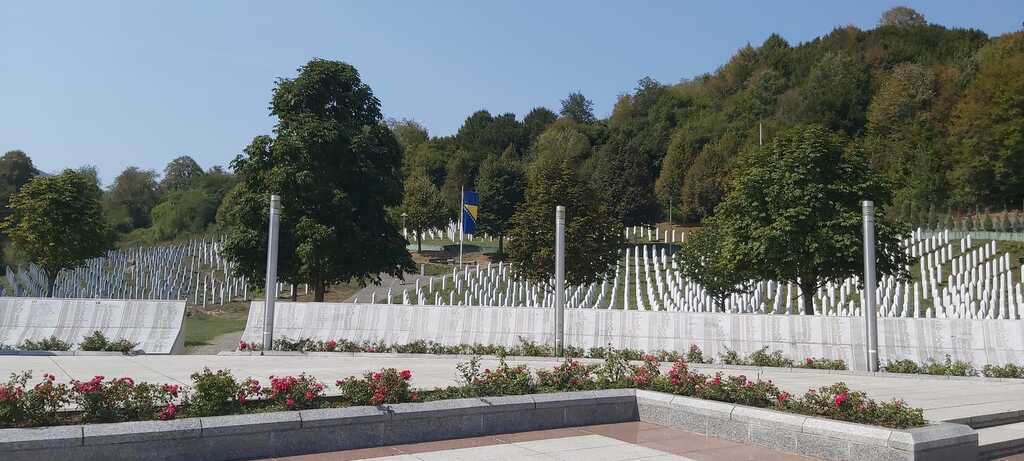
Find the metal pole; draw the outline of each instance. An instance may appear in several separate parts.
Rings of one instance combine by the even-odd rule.
[[[273,340],[274,311],[277,294],[277,266],[279,241],[280,197],[276,195],[271,195],[270,200],[268,249],[265,288],[265,304],[263,338],[263,351],[272,350]]]
[[[565,265],[565,206],[556,206],[555,228],[556,226],[555,239],[555,350],[557,356],[561,356],[563,352],[564,340],[564,303],[565,281],[564,271]]]
[[[463,264],[463,253],[464,231],[464,211],[465,207],[464,200],[464,185],[460,190],[460,198],[459,221],[459,231],[460,235],[459,248],[459,267],[461,268]]]
[[[865,311],[866,351],[867,355],[868,371],[877,372],[879,367],[878,352],[877,316],[875,303],[876,285],[875,231],[875,212],[873,202],[866,199],[863,203],[864,263],[865,272],[864,277],[865,297],[864,301]]]

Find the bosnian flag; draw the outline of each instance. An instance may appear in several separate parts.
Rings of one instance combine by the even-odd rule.
[[[479,197],[476,191],[463,191],[463,207],[462,211],[463,231],[464,234],[475,234],[476,221],[478,216]]]

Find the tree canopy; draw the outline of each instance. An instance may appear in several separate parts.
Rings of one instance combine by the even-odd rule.
[[[76,267],[87,259],[100,256],[112,246],[112,235],[104,220],[100,202],[101,192],[93,179],[87,174],[72,170],[66,170],[59,175],[46,177],[40,175],[31,180],[12,196],[9,203],[11,214],[3,220],[0,226],[20,252],[44,271],[48,279],[47,296],[52,295],[57,274],[62,270]]]
[[[906,255],[899,246],[907,228],[886,219],[886,211],[891,199],[891,191],[884,179],[870,170],[862,153],[839,134],[818,126],[793,128],[742,159],[730,189],[716,209],[713,223],[723,261],[733,264],[736,271],[749,274],[749,278],[790,282],[799,286],[803,298],[805,314],[813,314],[812,300],[815,290],[829,282],[836,283],[863,271],[862,200],[873,200],[876,208],[877,269],[879,273],[908,277]]]
[[[447,224],[449,217],[448,210],[444,198],[438,189],[427,176],[421,173],[412,176],[406,179],[401,209],[404,226],[414,233],[417,243],[417,251],[422,253],[422,233],[427,230],[442,227]]]
[[[554,277],[555,211],[557,205],[566,206],[565,251],[565,281],[568,286],[587,284],[599,280],[615,267],[624,244],[624,230],[620,220],[616,218],[588,185],[577,177],[569,160],[551,157],[539,159],[532,167],[524,201],[516,210],[512,217],[510,230],[509,258],[515,265],[514,275],[518,278],[546,284]]]
[[[382,273],[399,277],[415,268],[396,224],[389,220],[385,208],[399,205],[402,197],[401,149],[391,130],[383,122],[379,102],[368,85],[362,82],[356,69],[345,62],[316,59],[299,68],[297,77],[280,79],[273,92],[270,113],[278,118],[274,137],[258,136],[232,164],[241,184],[231,193],[232,207],[222,215],[227,229],[224,250],[229,258],[237,263],[236,270],[258,281],[265,270],[267,207],[269,194],[280,194],[282,203],[279,272],[283,279],[307,282],[313,287],[315,300],[323,301],[326,288],[334,283],[355,281],[362,284],[378,282]]]
[[[516,161],[514,152],[510,146],[503,158],[486,160],[481,167],[476,189],[480,199],[478,225],[481,231],[498,237],[499,244],[497,254],[499,258],[504,257],[504,237],[511,223],[511,219],[516,209],[523,200],[527,183],[526,175],[521,165]]]

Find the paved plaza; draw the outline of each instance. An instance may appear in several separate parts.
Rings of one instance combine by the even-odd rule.
[[[738,443],[641,422],[625,423],[488,436],[433,442],[279,458],[278,461],[344,461],[362,459],[378,461],[436,461],[449,460],[472,461],[497,460],[537,460],[621,461],[630,460],[657,461],[705,461],[728,460],[799,461],[812,459],[765,448]]]

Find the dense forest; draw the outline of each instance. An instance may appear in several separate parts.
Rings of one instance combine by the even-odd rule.
[[[501,236],[512,210],[488,209],[488,195],[513,209],[524,191],[526,172],[542,157],[569,159],[579,180],[588,183],[624,225],[647,225],[666,220],[697,224],[710,215],[724,195],[736,159],[794,125],[817,124],[846,136],[849,148],[861,150],[872,168],[890,180],[895,193],[893,213],[911,221],[914,215],[1024,209],[1024,31],[991,38],[981,31],[932,25],[911,9],[899,8],[888,11],[871,31],[844,26],[809,42],[793,45],[778,35],[742,48],[715,72],[667,84],[645,77],[629,92],[620,96],[608,118],[595,117],[592,102],[581,93],[569,93],[556,111],[540,106],[519,118],[514,114],[481,110],[469,115],[455,135],[432,137],[424,126],[410,119],[388,122],[402,151],[407,200],[394,214],[441,207],[418,220],[433,224],[456,213],[461,188],[481,190],[484,229]],[[103,213],[122,244],[164,241],[215,231],[219,212],[239,182],[233,172],[216,166],[205,171],[190,157],[182,156],[171,161],[162,173],[129,167],[103,192]],[[0,158],[0,198],[6,205],[8,197],[38,172],[25,152],[12,151]],[[8,263],[18,258],[5,252]]]

